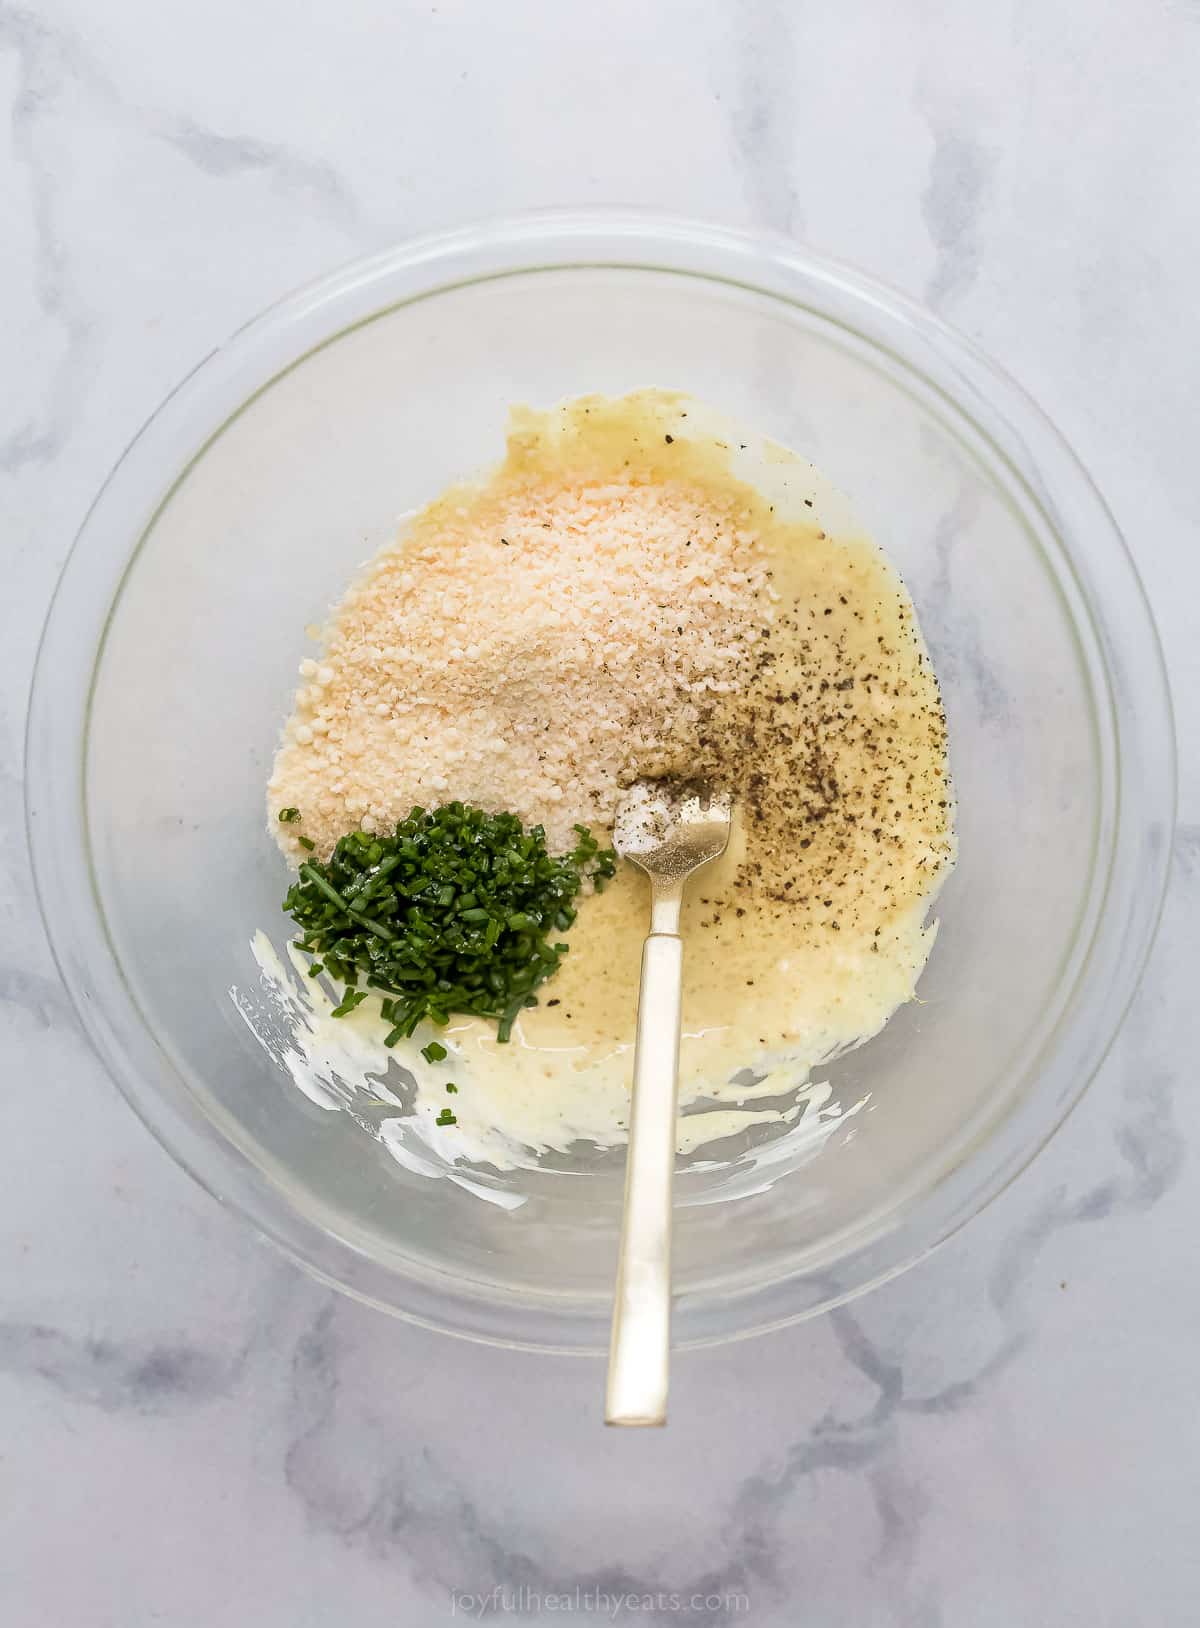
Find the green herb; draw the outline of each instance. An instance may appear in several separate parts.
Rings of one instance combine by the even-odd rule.
[[[331,1011],[330,1016],[334,1018],[340,1018],[346,1016],[367,998],[369,991],[350,990],[345,995],[342,1001]]]
[[[282,906],[300,928],[298,947],[321,959],[327,973],[352,989],[334,1015],[345,1015],[372,989],[383,994],[383,1019],[392,1025],[385,1046],[412,1035],[423,1019],[444,1026],[453,1012],[496,1019],[498,1040],[507,1041],[520,1010],[537,1004],[536,989],[556,971],[568,945],[550,935],[565,932],[576,919],[575,902],[586,877],[598,888],[615,873],[616,856],[579,825],[575,850],[559,858],[548,854],[542,827],[525,828],[514,814],[492,814],[455,802],[431,812],[416,807],[390,837],[355,831],[339,840],[328,862],[305,861]],[[445,1058],[446,1050],[435,1041],[423,1051],[430,1062]]]
[[[278,817],[279,822],[288,824],[300,822],[301,817],[299,809],[295,807],[286,807],[279,810]]]
[[[448,1056],[446,1048],[437,1041],[433,1041],[421,1048],[421,1054],[429,1064],[443,1060]]]
[[[456,1094],[458,1089],[456,1085],[452,1082],[447,1082],[444,1089],[449,1093]]]
[[[314,851],[316,847],[315,841],[300,833],[298,840],[301,846],[310,852]]]
[[[449,1108],[445,1108],[437,1116],[435,1123],[440,1126],[446,1126],[456,1124],[457,1120],[455,1115]]]

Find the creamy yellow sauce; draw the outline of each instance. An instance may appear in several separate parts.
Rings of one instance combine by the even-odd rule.
[[[761,540],[770,573],[768,654],[755,676],[762,702],[748,723],[732,702],[695,748],[694,768],[723,773],[740,807],[728,852],[693,878],[686,892],[680,1148],[686,1152],[765,1120],[811,1134],[827,1108],[808,1082],[815,1066],[875,1035],[898,1005],[912,998],[936,931],[924,917],[954,858],[953,809],[937,686],[907,591],[880,547],[857,530],[843,500],[805,460],[736,428],[687,398],[648,392],[604,407],[601,433],[650,478],[660,471],[736,497]],[[625,1138],[641,944],[648,922],[648,886],[640,871],[626,863],[604,892],[583,899],[563,966],[502,1046],[491,1022],[462,1018],[437,1034],[451,1056],[431,1066],[419,1054],[433,1034],[424,1028],[388,1054],[374,1000],[346,1019],[330,1020],[328,996],[282,963],[261,934],[255,948],[266,984],[291,1011],[295,1040],[284,1060],[315,1100],[335,1080],[333,1105],[360,1087],[381,1104],[404,1108],[380,1135],[397,1150],[408,1126],[439,1159],[511,1167],[581,1141],[613,1146]],[[544,417],[522,410],[515,444],[526,469],[536,473],[540,447],[561,465],[566,408]],[[382,1084],[390,1059],[416,1079],[415,1101],[405,1102]],[[458,1123],[443,1129],[433,1121],[449,1105]],[[596,398],[590,398],[591,451],[595,453]]]

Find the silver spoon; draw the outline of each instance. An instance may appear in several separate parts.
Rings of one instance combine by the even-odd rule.
[[[694,788],[680,792],[661,782],[640,781],[631,788],[617,814],[613,846],[647,873],[651,883],[651,923],[642,958],[624,1209],[606,1392],[606,1423],[617,1425],[660,1425],[665,1423],[668,1380],[672,1182],[675,1165],[678,1069],[681,1016],[682,941],[678,932],[685,879],[725,850],[730,835],[731,803],[728,796]]]

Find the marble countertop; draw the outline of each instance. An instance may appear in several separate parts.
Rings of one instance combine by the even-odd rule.
[[[0,364],[0,525],[7,567],[0,603],[0,1044],[5,1177],[0,1195],[0,1622],[18,1628],[391,1627],[482,1615],[579,1620],[675,1620],[987,1628],[1192,1624],[1200,1595],[1200,1298],[1195,1291],[1200,1097],[1191,1092],[1200,1028],[1195,988],[1200,912],[1200,802],[1196,412],[1200,12],[1192,0],[1066,0],[792,6],[781,0],[400,5],[54,0],[0,1],[3,360]],[[787,230],[902,285],[973,335],[1036,394],[1099,478],[1137,557],[1161,625],[1180,714],[1182,818],[1165,921],[1143,989],[1105,1069],[1048,1152],[974,1224],[909,1275],[846,1309],[793,1331],[676,1361],[675,1428],[631,1437],[597,1427],[598,1366],[473,1348],[373,1314],[313,1284],[190,1183],[133,1118],[82,1039],[42,941],[22,839],[20,741],[35,641],[57,573],[90,497],[145,415],[212,345],[285,288],[407,234],[500,210],[582,202],[636,203]]]

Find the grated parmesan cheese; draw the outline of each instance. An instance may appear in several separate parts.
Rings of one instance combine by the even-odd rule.
[[[454,799],[544,825],[552,851],[573,847],[575,823],[608,831],[623,787],[640,774],[687,772],[698,723],[717,698],[737,688],[773,617],[760,540],[736,496],[689,478],[685,459],[676,478],[648,461],[603,457],[576,420],[569,446],[548,428],[512,435],[508,459],[485,485],[453,491],[418,515],[401,538],[376,558],[334,611],[317,661],[302,661],[294,711],[286,725],[268,791],[272,831],[289,857],[304,857],[297,837],[305,834],[322,859],[349,829],[389,830],[417,804],[429,807]],[[301,824],[281,826],[273,814],[286,805],[301,809]]]

